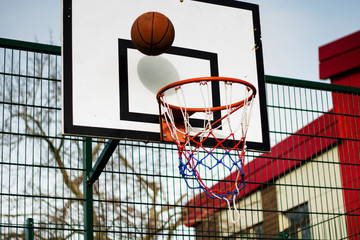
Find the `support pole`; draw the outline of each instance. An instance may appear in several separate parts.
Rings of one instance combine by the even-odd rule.
[[[26,221],[25,236],[25,240],[33,240],[34,238],[34,223],[33,218],[30,218],[26,219]]]
[[[92,184],[88,184],[88,180],[92,169],[92,139],[88,137],[87,136],[84,140],[83,145],[83,163],[85,172],[84,173],[83,182],[84,190],[83,188],[84,196],[84,225],[85,231],[84,236],[84,240],[93,240],[93,235],[94,231],[93,226],[93,193]]]
[[[121,140],[109,140],[106,145],[104,149],[99,157],[96,162],[90,173],[87,183],[92,185],[95,181],[97,181],[100,175],[103,171],[110,158],[118,145],[120,141]]]

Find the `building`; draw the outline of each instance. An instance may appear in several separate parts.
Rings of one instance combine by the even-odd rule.
[[[185,226],[196,228],[196,234],[199,239],[215,239],[222,237],[228,239],[257,238],[326,239],[339,239],[343,238],[360,239],[360,135],[360,104],[359,91],[355,93],[332,91],[333,108],[291,135],[272,148],[270,153],[263,154],[244,166],[247,186],[239,195],[237,205],[241,215],[240,223],[233,225],[228,214],[234,214],[234,211],[229,211],[225,201],[211,199],[205,194],[200,194],[187,203],[187,207],[183,214]],[[360,88],[360,30],[350,35],[325,45],[319,48],[320,72],[320,79],[331,79],[331,83],[346,86],[349,90],[353,87]],[[214,186],[224,184],[238,173],[234,173]]]

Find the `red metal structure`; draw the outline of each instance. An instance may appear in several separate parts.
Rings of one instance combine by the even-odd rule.
[[[338,123],[341,133],[341,138],[346,139],[339,146],[339,162],[341,163],[342,181],[344,192],[345,206],[346,212],[351,213],[347,215],[348,225],[348,234],[351,236],[359,232],[360,216],[360,199],[359,195],[350,189],[359,188],[360,184],[360,167],[351,167],[360,164],[359,144],[354,144],[354,139],[359,139],[360,120],[355,117],[350,117],[355,113],[360,113],[360,108],[359,104],[353,104],[360,102],[359,97],[346,94],[333,93],[334,110],[338,114]],[[360,31],[352,34],[320,47],[319,49],[320,71],[320,78],[325,79],[330,78],[332,84],[336,84],[353,87],[360,87]],[[353,239],[360,239],[358,235]]]

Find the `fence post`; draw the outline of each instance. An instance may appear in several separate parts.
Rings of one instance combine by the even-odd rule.
[[[93,231],[94,233],[93,224],[93,193],[92,184],[89,184],[88,181],[92,167],[92,139],[88,137],[87,136],[84,140],[83,145],[83,163],[85,172],[84,173],[83,183],[84,189],[84,225],[85,231],[84,236],[84,240],[93,240]]]
[[[26,219],[26,221],[25,236],[25,240],[33,240],[34,238],[34,223],[33,218],[30,218]]]

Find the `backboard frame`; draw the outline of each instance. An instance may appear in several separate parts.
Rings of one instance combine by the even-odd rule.
[[[63,133],[67,135],[71,135],[134,140],[148,142],[161,142],[159,125],[159,132],[147,131],[140,131],[132,129],[103,127],[97,126],[85,126],[74,123],[74,81],[76,81],[73,74],[74,66],[73,45],[73,27],[74,21],[72,0],[63,0],[63,44],[62,48],[63,64]],[[232,0],[186,0],[188,1],[227,7],[243,9],[251,11],[254,30],[254,34],[257,78],[258,83],[257,87],[258,95],[265,96],[265,80],[260,25],[259,9],[258,5]],[[119,90],[120,94],[119,103],[121,107],[119,119],[144,122],[145,121],[155,124],[158,123],[159,116],[155,114],[148,115],[144,114],[139,114],[131,112],[126,102],[129,98],[127,88],[128,81],[126,61],[120,60],[126,58],[127,50],[135,50],[129,38],[123,38],[119,37],[117,40],[118,46],[117,53],[119,58]],[[218,58],[216,53],[197,49],[186,48],[175,44],[165,54],[172,54],[178,56],[195,57],[198,59],[203,59],[210,62],[210,76],[219,76]],[[270,150],[270,143],[267,112],[266,107],[266,97],[260,97],[259,103],[261,114],[262,138],[262,142],[257,142],[247,141],[248,150],[260,151],[265,152]],[[213,92],[215,101],[219,92],[214,85]]]

